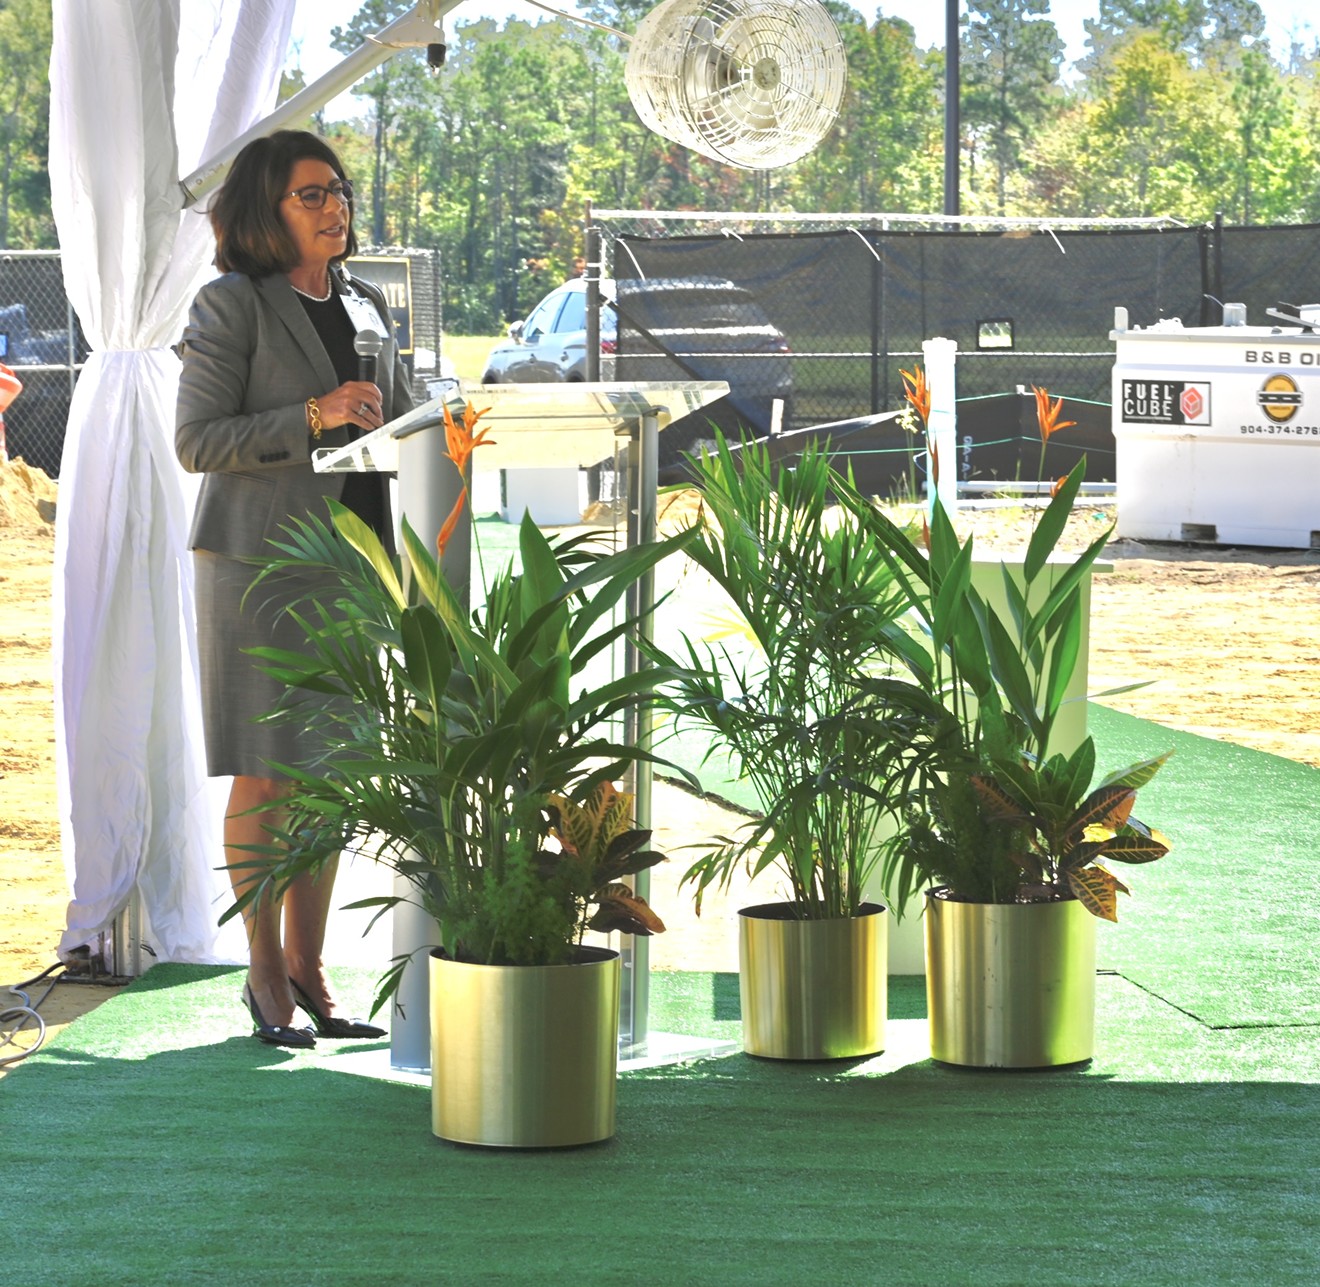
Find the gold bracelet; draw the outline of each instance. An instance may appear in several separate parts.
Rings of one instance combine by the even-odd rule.
[[[319,439],[323,428],[319,406],[316,397],[309,397],[306,402],[306,408],[308,421],[313,438]]]

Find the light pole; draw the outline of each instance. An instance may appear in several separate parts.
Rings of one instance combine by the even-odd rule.
[[[958,15],[958,0],[945,0],[946,12],[946,49],[945,64],[946,78],[944,144],[944,215],[957,216],[960,212],[959,188],[960,184],[960,101]]]

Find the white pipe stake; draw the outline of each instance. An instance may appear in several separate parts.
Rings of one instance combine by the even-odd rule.
[[[955,397],[956,393],[955,373],[957,348],[956,340],[933,338],[923,341],[923,354],[926,377],[931,396],[931,404],[927,428],[927,438],[931,456],[928,462],[927,479],[928,501],[932,509],[937,495],[947,514],[953,515],[957,508],[957,454]],[[935,481],[935,457],[938,457],[938,487]]]

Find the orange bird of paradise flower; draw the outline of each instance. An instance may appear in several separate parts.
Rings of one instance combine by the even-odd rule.
[[[477,446],[492,444],[493,440],[489,440],[490,426],[484,427],[478,435],[473,432],[479,419],[490,411],[490,407],[477,411],[469,401],[465,406],[461,426],[455,419],[447,404],[443,409],[447,448],[448,453],[460,473],[465,476],[468,460]]]
[[[899,370],[905,386],[904,396],[920,418],[924,426],[928,424],[931,404],[931,394],[924,370],[919,366],[914,366],[914,372]]]
[[[478,421],[490,408],[477,411],[469,401],[465,406],[461,424],[455,419],[447,405],[443,407],[443,413],[448,453],[464,482],[463,488],[437,536],[438,553],[442,557],[456,528],[468,495],[466,480],[466,468],[473,451],[481,445],[494,445],[489,436],[490,426],[484,428],[478,433],[474,433]]]
[[[1060,429],[1073,426],[1078,422],[1069,420],[1060,422],[1058,418],[1063,408],[1063,398],[1058,398],[1052,403],[1047,389],[1032,385],[1036,400],[1038,426],[1042,443],[1048,442],[1053,433]]]

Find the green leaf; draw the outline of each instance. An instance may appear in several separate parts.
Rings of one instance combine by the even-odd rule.
[[[969,590],[968,599],[970,614],[960,614],[950,648],[950,653],[956,678],[966,684],[976,696],[982,706],[994,699],[994,677],[991,653],[987,644],[990,612],[973,590]]]
[[[1001,563],[1000,567],[1002,584],[1010,615],[1019,638],[1026,638],[1029,616],[1027,598],[1019,579],[1012,568],[1007,563]]]
[[[559,593],[561,597],[575,596],[591,587],[596,586],[589,603],[576,603],[571,620],[571,636],[575,644],[594,630],[598,621],[612,612],[638,581],[674,554],[695,548],[696,529],[689,529],[672,537],[626,548],[604,556],[589,566],[567,577]]]
[[[1144,680],[1099,691],[1087,692],[1086,699],[1092,701],[1105,697],[1125,694],[1152,686],[1157,681],[1151,680]]]
[[[1138,790],[1143,787],[1153,779],[1172,754],[1172,749],[1156,757],[1133,764],[1112,773],[1099,784],[1100,787],[1120,786]]]
[[[448,636],[432,608],[428,604],[405,608],[401,621],[402,651],[413,689],[423,695],[433,712],[441,709],[453,667]]]
[[[1139,831],[1134,829],[1124,831],[1104,845],[1103,854],[1106,858],[1130,864],[1141,864],[1155,861],[1166,855],[1170,850],[1171,846],[1167,839],[1158,832],[1150,829]]]
[[[334,527],[349,544],[366,558],[380,579],[381,583],[398,607],[402,608],[407,601],[390,557],[386,552],[380,539],[369,525],[355,513],[336,501],[328,501]]]
[[[970,543],[954,557],[940,583],[932,616],[932,641],[935,648],[944,649],[953,636],[958,624],[959,618],[967,612],[967,604],[971,583],[971,548]]]
[[[928,522],[930,545],[930,563],[933,576],[939,578],[947,575],[955,559],[965,550],[970,560],[975,541],[970,536],[965,547],[960,542],[942,503],[937,500],[931,511]]]
[[[1064,626],[1055,641],[1050,654],[1048,675],[1044,698],[1043,718],[1048,730],[1052,728],[1054,718],[1066,698],[1080,656],[1083,633],[1083,626],[1080,608],[1080,586],[1074,592],[1077,598],[1077,609],[1068,613]]]
[[[1016,644],[997,614],[988,611],[986,619],[990,657],[994,676],[1010,708],[1032,732],[1038,750],[1043,751],[1046,732],[1037,714],[1032,681],[1023,663]]]
[[[1070,517],[1075,498],[1085,477],[1086,458],[1084,454],[1064,481],[1042,514],[1032,534],[1023,566],[1025,579],[1028,590],[1053,553]]]
[[[1060,613],[1067,610],[1073,590],[1080,585],[1107,544],[1110,535],[1107,531],[1095,541],[1071,564],[1062,569],[1062,573],[1052,582],[1050,591],[1040,609],[1032,615],[1024,641],[1026,646],[1033,646],[1038,638],[1045,636],[1060,628],[1062,623],[1057,619]],[[1072,611],[1080,610],[1073,606]]]
[[[567,654],[570,612],[563,593],[565,574],[547,540],[529,514],[525,512],[519,534],[522,573],[517,582],[521,620],[529,624],[535,620],[535,629],[522,632],[511,642],[511,657],[526,649],[537,665],[545,666],[553,654]]]
[[[1063,798],[1070,808],[1083,799],[1094,775],[1096,754],[1094,740],[1088,734],[1068,757],[1060,778]]]
[[[422,597],[428,602],[436,604],[441,592],[440,588],[443,582],[438,561],[413,530],[405,516],[400,524],[404,552],[414,580]]]

